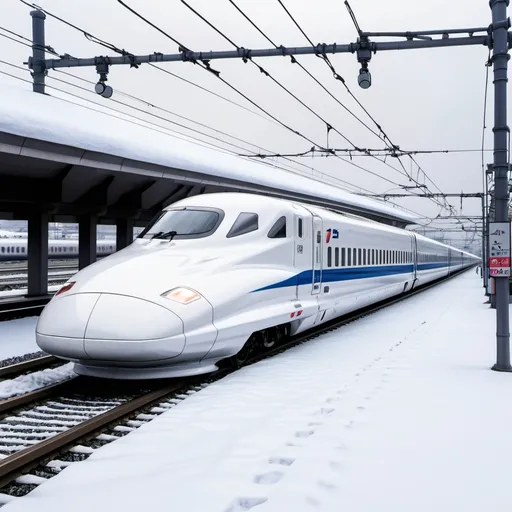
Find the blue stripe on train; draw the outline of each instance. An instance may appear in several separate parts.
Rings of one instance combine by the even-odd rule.
[[[360,267],[329,268],[322,270],[322,283],[337,282],[369,278],[373,278],[413,272],[413,264],[405,264],[403,265]],[[292,277],[276,283],[252,291],[255,292],[273,289],[311,284],[313,280],[313,270],[306,270]],[[448,266],[448,262],[439,262],[437,263],[426,263],[418,264],[418,271],[429,270]]]

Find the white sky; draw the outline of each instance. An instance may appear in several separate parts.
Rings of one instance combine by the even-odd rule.
[[[357,86],[358,64],[355,55],[341,54],[328,56],[352,91],[397,145],[408,150],[446,149],[480,149],[481,143],[485,71],[487,48],[479,46],[378,53],[371,60],[372,87],[365,91]],[[120,66],[111,68],[108,82],[116,92],[112,98],[148,110],[147,106],[119,95],[121,91],[143,98],[158,106],[221,130],[274,152],[293,153],[310,149],[311,144],[271,122],[232,105],[166,74],[146,66],[136,69]],[[487,0],[431,0],[427,2],[390,0],[352,0],[351,5],[363,30],[378,31],[486,27],[492,20]],[[127,11],[115,0],[39,0],[38,5],[104,39],[135,54],[158,52],[176,53],[176,45]],[[234,61],[212,61],[212,66],[222,72],[222,76],[271,113],[319,144],[326,145],[325,125],[250,64]],[[276,78],[358,146],[376,148],[383,147],[383,143],[358,123],[288,58],[255,59]],[[130,6],[194,50],[226,50],[232,47],[177,0],[125,0]],[[285,0],[285,4],[313,42],[343,43],[355,42],[356,33],[342,0]],[[482,188],[481,153],[420,155],[415,158],[444,193],[480,192]],[[269,43],[243,18],[227,0],[190,0],[190,4],[239,45],[247,48],[270,47]],[[289,46],[306,46],[307,42],[275,0],[237,0],[237,4],[278,44]],[[321,172],[378,193],[401,191],[396,186],[335,158],[303,158],[301,162]],[[88,41],[78,32],[49,17],[46,24],[46,42],[59,52],[79,57],[91,57],[113,53]],[[190,63],[164,63],[162,67],[254,110],[252,106],[214,77]],[[315,56],[305,56],[298,59],[340,100],[371,126],[371,121],[332,76],[327,66]],[[30,9],[17,0],[2,0],[0,4],[0,26],[31,37]],[[397,184],[410,185],[406,177],[381,163],[366,157],[353,158],[358,164]],[[0,37],[3,59],[22,66],[31,52],[29,48]],[[395,200],[406,207],[425,216],[436,216],[440,209],[427,199]],[[141,113],[88,93],[48,79],[46,83],[144,118]],[[466,199],[463,204],[462,215],[480,215],[480,199]],[[67,70],[94,82],[98,78],[93,68]],[[332,130],[329,142],[331,147],[349,147],[345,141]],[[488,126],[492,127],[492,72],[490,76]],[[29,78],[28,74],[0,63],[0,70]],[[51,71],[49,75],[68,80],[92,90],[92,86]],[[25,83],[0,75],[0,82],[30,87]],[[492,148],[492,132],[487,129],[486,148]],[[182,131],[163,121],[145,117],[153,122]],[[460,199],[452,198],[450,203],[460,212]],[[444,241],[461,237],[457,234],[447,233]],[[231,139],[251,152],[255,149]],[[168,114],[152,109],[155,113],[170,118]],[[493,158],[490,151],[486,156],[486,164]],[[49,88],[49,94],[62,95]],[[387,160],[397,168],[397,161]],[[409,169],[409,158],[403,158]]]

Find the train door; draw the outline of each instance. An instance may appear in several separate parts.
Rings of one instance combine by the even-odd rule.
[[[322,275],[322,231],[323,233],[322,224],[322,219],[317,216],[313,216],[313,264],[312,287],[312,295],[318,295],[321,289]]]
[[[307,274],[312,267],[312,253],[311,249],[313,240],[312,224],[310,220],[312,215],[306,210],[300,214],[294,215],[295,228],[294,231],[295,238],[294,265],[299,276],[302,275]],[[308,282],[298,278],[296,290],[296,297],[299,298],[301,294],[300,286],[304,284],[304,288],[302,291],[302,295],[309,295],[307,291]]]
[[[417,279],[418,256],[418,254],[417,239],[415,235],[412,235],[412,246],[413,268],[413,287]]]

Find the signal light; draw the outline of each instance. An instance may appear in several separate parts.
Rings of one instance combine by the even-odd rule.
[[[56,296],[67,292],[75,285],[75,282],[70,282],[68,283],[67,283],[59,289],[57,293],[55,294]]]
[[[198,293],[191,289],[183,287],[178,287],[164,292],[161,296],[180,303],[183,304],[188,304],[200,299],[202,296]]]

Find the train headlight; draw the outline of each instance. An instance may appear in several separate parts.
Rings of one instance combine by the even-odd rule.
[[[180,303],[183,304],[189,304],[195,301],[200,299],[202,296],[194,290],[184,287],[178,287],[167,291],[161,294],[161,296]]]
[[[67,283],[59,289],[55,295],[56,296],[67,292],[74,286],[75,282],[71,282]]]

